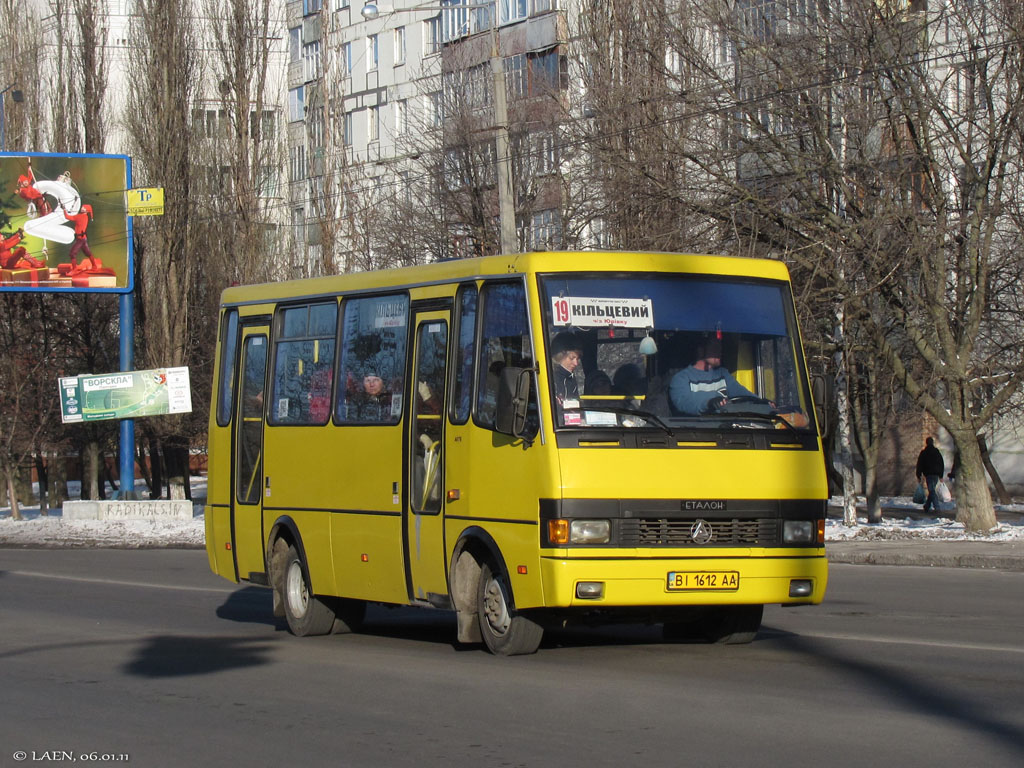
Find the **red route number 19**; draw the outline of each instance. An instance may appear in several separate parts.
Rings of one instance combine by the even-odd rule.
[[[553,299],[554,325],[568,325],[570,320],[570,308],[569,299],[562,297]]]

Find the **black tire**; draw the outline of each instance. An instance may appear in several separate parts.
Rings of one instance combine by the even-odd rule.
[[[499,569],[485,562],[481,571],[477,594],[477,610],[481,635],[488,650],[495,655],[506,656],[531,654],[537,651],[543,635],[543,628],[535,622],[516,612],[512,606],[511,592],[506,579]]]
[[[334,627],[336,616],[330,605],[312,593],[306,567],[295,546],[290,544],[286,552],[281,579],[280,589],[285,615],[290,631],[297,636],[311,636],[329,634]]]
[[[335,616],[331,631],[332,634],[346,634],[359,631],[364,622],[366,609],[366,601],[344,598],[334,598],[330,604]]]

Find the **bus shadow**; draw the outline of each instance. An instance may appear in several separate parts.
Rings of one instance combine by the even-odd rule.
[[[273,617],[273,594],[271,590],[263,587],[249,586],[236,590],[230,594],[225,602],[215,610],[218,618],[241,623],[260,624],[281,628],[285,626],[284,620]]]
[[[124,668],[126,674],[149,678],[177,677],[209,674],[221,671],[259,666],[269,663],[269,653],[272,646],[266,640],[246,637],[215,637],[155,636],[147,639],[135,656]]]

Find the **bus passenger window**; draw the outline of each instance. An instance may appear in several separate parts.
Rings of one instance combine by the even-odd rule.
[[[337,306],[333,301],[328,303],[290,307],[280,312],[279,331],[276,340],[274,374],[269,420],[271,424],[322,425],[328,423],[330,412],[330,392],[335,353],[335,332],[337,317]]]
[[[468,419],[471,405],[473,369],[475,354],[475,332],[477,309],[477,290],[475,285],[470,284],[461,289],[458,300],[459,307],[457,344],[455,350],[451,422],[457,424],[465,423]]]
[[[522,282],[510,283],[486,283],[481,291],[482,315],[482,329],[477,367],[478,383],[476,409],[476,420],[481,426],[494,427],[498,387],[502,371],[508,366],[530,369],[534,368],[534,357],[530,337],[525,290]],[[536,398],[530,402],[531,430],[537,427]]]
[[[342,346],[337,375],[338,385],[335,420],[340,423],[375,424],[397,424],[402,414],[402,395],[405,376],[405,355],[408,327],[408,298],[404,294],[345,300],[343,316]]]

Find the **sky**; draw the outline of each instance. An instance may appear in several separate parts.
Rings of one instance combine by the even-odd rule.
[[[37,547],[74,546],[97,546],[135,548],[176,547],[203,548],[205,543],[203,507],[206,494],[206,477],[193,477],[192,482],[194,513],[192,520],[116,520],[112,521],[64,520],[59,509],[50,511],[49,516],[41,516],[39,507],[21,507],[22,521],[12,520],[10,507],[0,507],[0,546]],[[913,503],[909,497],[886,497],[882,498],[883,520],[878,524],[868,524],[862,514],[857,526],[849,527],[842,524],[841,497],[833,497],[826,526],[826,541],[873,540],[918,538],[937,540],[1024,540],[1024,503],[1007,506],[997,505],[997,511],[1005,512],[1004,519],[988,537],[967,533],[962,525],[952,520],[952,505],[947,505],[942,517],[924,517],[921,506]],[[78,483],[69,483],[71,498],[78,498]],[[861,497],[858,509],[863,509],[864,501]]]

